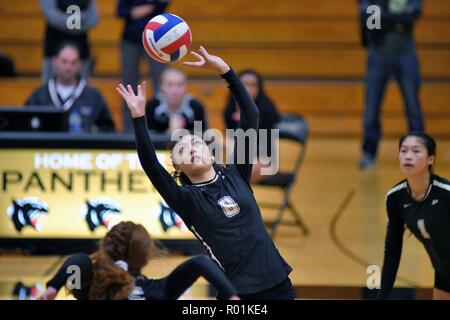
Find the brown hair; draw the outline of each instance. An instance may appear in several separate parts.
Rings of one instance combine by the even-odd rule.
[[[131,222],[121,222],[113,227],[102,240],[100,249],[91,256],[94,267],[94,272],[90,288],[89,299],[111,300],[127,299],[134,286],[134,280],[133,275],[137,275],[141,273],[141,269],[148,263],[154,245],[151,237],[147,231],[142,225]],[[122,260],[128,263],[128,272],[114,264],[117,260]]]

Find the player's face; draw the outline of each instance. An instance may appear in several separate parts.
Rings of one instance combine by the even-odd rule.
[[[429,156],[427,149],[420,139],[414,136],[410,136],[405,139],[400,147],[399,156],[400,167],[403,173],[408,176],[419,174],[428,171],[429,165],[433,164],[434,156]]]
[[[250,96],[255,100],[257,97],[259,93],[259,89],[258,78],[253,74],[248,73],[244,74],[240,77],[240,78],[243,84],[247,90]]]
[[[187,91],[187,81],[186,76],[182,73],[175,70],[171,70],[164,73],[161,82],[160,90],[165,96],[167,100],[169,107],[180,107],[183,99]]]
[[[57,78],[64,82],[71,82],[75,80],[79,72],[81,67],[81,63],[80,59],[79,54],[75,48],[67,47],[60,51],[59,55],[54,58],[54,64]]]
[[[204,172],[210,168],[212,164],[212,157],[209,149],[205,142],[200,137],[193,135],[186,135],[177,143],[172,151],[172,159],[175,166],[178,170],[189,176],[195,176]]]

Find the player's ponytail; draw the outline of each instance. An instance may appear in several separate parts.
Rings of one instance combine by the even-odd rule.
[[[153,241],[145,228],[141,225],[130,222],[121,222],[111,229],[102,240],[100,250],[91,256],[94,266],[94,274],[91,285],[89,295],[90,299],[110,299],[114,300],[123,299],[127,299],[133,288],[135,281],[133,275],[137,275],[141,273],[141,269],[148,263],[153,247]]]
[[[101,250],[92,256],[94,267],[94,274],[90,288],[89,297],[92,300],[126,300],[132,291],[134,286],[134,279],[122,266],[118,265],[108,256]]]

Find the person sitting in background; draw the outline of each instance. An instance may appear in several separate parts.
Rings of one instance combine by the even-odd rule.
[[[181,70],[173,67],[169,67],[163,72],[161,77],[160,90],[147,104],[146,109],[147,121],[149,129],[161,133],[171,135],[176,129],[186,129],[190,131],[194,131],[194,121],[202,121],[202,131],[207,130],[207,124],[206,117],[203,105],[191,95],[187,93],[187,75]]]
[[[69,122],[74,122],[72,119],[77,118],[75,122],[80,125],[76,128],[72,126],[70,131],[77,132],[115,132],[115,127],[110,112],[107,105],[100,92],[96,89],[88,85],[85,79],[81,78],[79,74],[81,67],[80,51],[75,43],[64,43],[58,48],[56,56],[52,59],[56,75],[35,90],[25,103],[28,106],[54,106],[58,109],[70,112]]]
[[[267,145],[265,154],[263,154],[259,148],[259,136],[258,134],[257,161],[253,166],[252,175],[252,182],[258,182],[262,181],[264,177],[260,174],[262,165],[259,157],[266,156],[270,157],[272,152],[273,147],[271,131],[270,130],[275,128],[276,124],[280,121],[280,116],[275,105],[266,94],[264,88],[263,79],[260,74],[253,70],[244,70],[239,73],[239,77],[257,106],[259,110],[259,129],[267,129]],[[226,128],[236,130],[240,120],[240,109],[235,100],[230,94],[223,114]],[[227,143],[228,147],[233,145],[233,141],[228,141]],[[228,150],[233,148],[227,148]]]
[[[92,62],[90,58],[90,46],[88,40],[88,31],[97,25],[99,17],[95,0],[80,0],[76,1],[70,0],[39,0],[40,8],[43,15],[46,21],[46,27],[44,45],[44,58],[41,76],[44,82],[48,81],[52,76],[54,72],[52,61],[52,57],[57,53],[57,49],[63,42],[68,41],[75,43],[80,47],[80,54],[83,64],[80,72],[84,78],[89,78],[92,67]],[[80,10],[80,26],[70,26],[70,17],[75,13],[69,10],[72,5],[76,5]],[[73,22],[76,22],[74,18]]]

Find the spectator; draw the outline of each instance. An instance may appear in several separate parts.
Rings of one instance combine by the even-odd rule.
[[[275,105],[265,93],[263,79],[261,75],[255,71],[251,70],[244,70],[239,73],[239,76],[243,84],[255,102],[259,110],[259,129],[267,129],[268,136],[266,150],[268,151],[263,154],[259,148],[259,140],[257,146],[257,153],[258,161],[253,165],[252,176],[252,182],[259,182],[263,180],[263,177],[260,173],[261,165],[260,157],[265,156],[271,157],[273,146],[271,131],[280,120],[280,116]],[[227,104],[224,111],[224,119],[227,129],[236,129],[240,120],[240,109],[233,97],[229,95]],[[229,150],[233,144],[230,140],[227,144]]]
[[[69,41],[76,44],[80,49],[80,53],[82,61],[81,76],[86,79],[90,76],[94,64],[90,58],[90,46],[88,40],[88,31],[94,27],[98,23],[99,17],[95,0],[81,0],[77,1],[69,0],[39,0],[41,10],[46,20],[47,24],[45,33],[44,56],[43,66],[41,75],[44,82],[46,82],[52,77],[54,72],[53,68],[52,57],[55,56],[57,49],[63,42]],[[74,13],[67,8],[75,4],[80,10],[81,15],[79,28],[70,29],[70,18]]]
[[[187,92],[187,76],[182,70],[172,67],[164,70],[161,76],[160,91],[147,104],[146,109],[147,121],[149,129],[169,135],[176,129],[186,129],[190,131],[194,131],[194,121],[202,121],[202,130],[204,131],[208,128],[206,119],[205,110],[202,104]]]
[[[149,57],[146,52],[142,44],[142,33],[145,26],[149,20],[157,15],[162,14],[169,4],[169,0],[119,0],[117,12],[118,16],[125,20],[124,30],[122,35],[121,50],[121,75],[123,83],[130,84],[133,88],[137,87],[140,75],[139,68],[140,58],[145,57],[150,69],[150,78],[152,79],[153,91],[154,93],[158,92],[158,88],[161,74],[164,69],[165,65]],[[122,110],[123,132],[132,132],[133,130],[131,118],[129,114],[128,109],[124,103]]]
[[[30,98],[26,101],[26,105],[39,106],[46,106],[53,105],[58,109],[70,112],[69,122],[76,116],[81,123],[79,128],[72,130],[84,132],[107,132],[116,131],[107,105],[100,92],[87,84],[86,80],[79,76],[81,65],[80,52],[76,44],[70,43],[63,43],[57,50],[56,56],[53,59],[53,65],[56,75],[33,92]]]
[[[362,149],[362,156],[359,162],[359,166],[362,170],[373,166],[376,162],[378,144],[381,137],[380,112],[382,100],[389,77],[393,76],[398,83],[403,96],[408,123],[409,131],[424,131],[424,126],[419,97],[420,79],[419,62],[417,56],[413,34],[414,24],[420,16],[422,11],[422,0],[360,0],[361,22],[368,50],[365,100],[364,121],[364,135]],[[381,11],[381,29],[368,29],[367,24],[369,16],[366,9],[371,5],[377,5]]]

